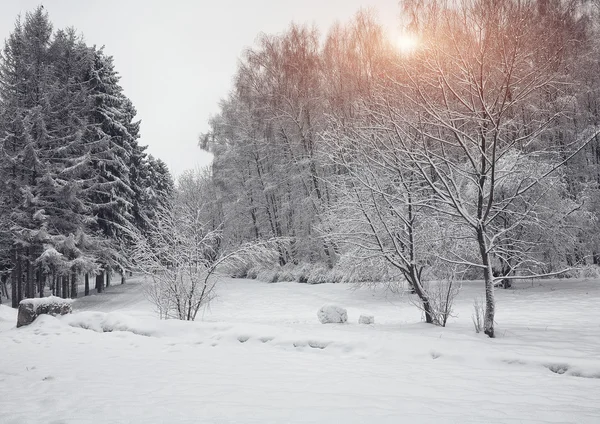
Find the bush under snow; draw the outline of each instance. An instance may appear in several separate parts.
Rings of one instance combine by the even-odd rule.
[[[347,322],[347,310],[343,308],[336,305],[325,305],[320,308],[317,314],[319,320],[322,324],[333,323],[343,323]]]

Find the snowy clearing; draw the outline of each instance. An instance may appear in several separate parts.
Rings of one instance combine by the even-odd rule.
[[[465,283],[456,304],[456,316],[445,329],[418,323],[421,313],[403,296],[364,289],[352,290],[345,285],[268,284],[256,281],[227,279],[220,282],[217,298],[197,323],[156,320],[150,304],[144,299],[140,280],[108,288],[106,293],[75,301],[73,315],[61,317],[41,316],[31,326],[15,329],[16,311],[0,306],[0,343],[4,349],[0,372],[0,423],[284,423],[483,423],[599,423],[600,415],[600,281],[555,281],[521,285],[511,291],[498,290],[497,340],[474,333],[471,317],[474,299],[482,294],[481,283]],[[321,325],[316,316],[319,307],[330,302],[348,309],[348,323]],[[377,317],[374,325],[358,325],[358,317],[366,312]]]

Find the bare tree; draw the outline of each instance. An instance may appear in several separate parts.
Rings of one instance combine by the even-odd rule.
[[[211,219],[211,211],[205,208],[211,203],[205,201],[208,188],[206,174],[190,173],[180,179],[172,204],[160,207],[155,212],[155,228],[145,237],[138,237],[133,252],[133,261],[136,267],[147,276],[150,282],[146,289],[147,297],[154,303],[161,318],[175,318],[183,320],[195,320],[200,309],[215,297],[215,289],[220,275],[219,268],[236,265],[246,261],[256,262],[273,260],[275,250],[272,243],[265,242],[248,244],[243,244],[229,251],[223,250],[221,224],[216,225]]]
[[[389,128],[387,117],[381,115],[382,108],[385,116],[385,104],[380,104],[374,94],[365,100],[352,121],[339,121],[323,136],[327,144],[331,163],[340,169],[339,173],[330,178],[332,190],[336,195],[336,201],[330,209],[327,236],[332,238],[338,243],[351,246],[353,255],[362,260],[380,258],[399,271],[419,300],[418,306],[423,310],[426,322],[445,326],[448,314],[442,311],[438,285],[429,286],[436,289],[435,306],[424,278],[424,271],[447,246],[443,246],[443,241],[438,228],[432,228],[443,223],[445,216],[439,214],[435,216],[427,205],[430,195],[430,189],[409,159],[397,134]],[[450,286],[444,308],[449,312],[456,291]]]
[[[501,0],[492,2],[472,0],[461,2],[425,1],[405,1],[406,10],[413,16],[412,27],[419,34],[422,45],[420,50],[399,60],[399,75],[391,76],[408,107],[391,104],[388,109],[391,125],[404,145],[403,150],[433,193],[429,208],[461,221],[468,235],[476,240],[479,256],[477,261],[470,260],[457,252],[446,259],[452,263],[479,267],[483,271],[486,297],[484,332],[494,338],[494,319],[495,311],[493,257],[503,255],[501,239],[534,218],[543,193],[534,193],[539,186],[579,151],[598,132],[593,128],[587,128],[580,137],[558,143],[548,137],[549,128],[556,124],[557,114],[551,112],[549,105],[565,87],[563,53],[573,39],[560,25],[548,29],[548,20],[541,16],[536,1]],[[505,182],[514,176],[522,161],[532,161],[547,170],[537,174],[521,174],[518,183],[510,187]],[[510,224],[505,229],[495,224],[502,215],[511,215]],[[513,166],[501,168],[500,164],[513,154]],[[512,249],[522,249],[515,237]],[[552,18],[558,19],[558,11]]]

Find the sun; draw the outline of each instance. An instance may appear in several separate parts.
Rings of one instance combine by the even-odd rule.
[[[397,39],[397,46],[401,53],[408,54],[414,52],[417,48],[419,44],[418,38],[413,34],[408,33],[404,33],[399,35]]]

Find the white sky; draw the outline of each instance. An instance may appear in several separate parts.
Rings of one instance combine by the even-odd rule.
[[[43,3],[56,29],[73,26],[83,33],[88,44],[105,45],[105,52],[113,56],[126,95],[132,100],[138,111],[138,118],[142,120],[141,143],[149,146],[148,151],[166,162],[176,176],[187,169],[210,163],[210,155],[197,147],[197,136],[208,129],[208,118],[218,112],[218,102],[228,94],[241,50],[252,45],[260,32],[279,33],[285,30],[291,22],[316,24],[323,34],[336,21],[348,21],[360,7],[375,8],[384,25],[392,29],[397,26],[398,0],[114,0],[44,0]],[[0,37],[4,40],[12,30],[17,16],[35,8],[41,0],[0,0]]]

